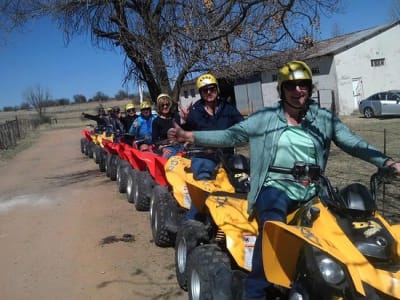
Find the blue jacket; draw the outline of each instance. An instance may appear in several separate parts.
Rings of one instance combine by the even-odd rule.
[[[274,106],[269,108],[265,108],[251,115],[245,120],[233,126],[226,130],[212,131],[194,131],[194,137],[195,143],[215,147],[231,147],[235,145],[249,143],[250,155],[250,176],[251,180],[250,189],[248,196],[248,211],[250,215],[253,213],[253,207],[255,203],[259,192],[266,178],[269,167],[276,153],[279,138],[288,125],[282,105],[282,100]],[[371,145],[361,137],[355,134],[337,117],[329,111],[319,107],[314,101],[310,100],[310,104],[304,120],[301,125],[306,132],[310,135],[314,144],[317,154],[317,164],[325,171],[330,149],[330,145],[332,141],[340,148],[347,153],[377,166],[383,166],[388,157]]]
[[[203,104],[203,100],[199,100],[194,103],[189,112],[184,128],[188,130],[217,130],[226,129],[235,124],[243,120],[243,117],[240,113],[235,107],[228,103],[222,100],[218,100],[217,110],[213,116],[209,115],[206,111]]]
[[[155,115],[151,115],[148,119],[143,118],[141,114],[132,124],[130,128],[128,133],[135,136],[135,139],[145,139],[147,143],[148,142],[151,142],[152,132],[152,124],[154,120],[156,117]]]

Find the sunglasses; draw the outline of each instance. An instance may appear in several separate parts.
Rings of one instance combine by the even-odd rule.
[[[213,93],[215,93],[217,91],[217,87],[215,86],[211,86],[209,87],[205,87],[200,90],[201,93],[207,94],[208,92]]]
[[[293,91],[296,90],[297,86],[300,90],[308,90],[310,87],[310,82],[307,80],[299,80],[295,81],[288,81],[283,83],[283,88],[284,88],[289,91]]]
[[[162,104],[159,106],[163,107],[167,107],[171,106],[167,103],[163,103],[165,104]]]
[[[127,110],[128,114],[130,112],[135,112],[135,110],[133,109],[129,109]]]
[[[141,109],[141,111],[150,111],[152,109],[150,108],[145,108]]]

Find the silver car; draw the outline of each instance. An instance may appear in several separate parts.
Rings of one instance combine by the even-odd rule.
[[[390,115],[400,115],[400,90],[390,90],[388,91],[380,92],[372,95],[369,97],[359,102],[359,109],[360,113],[364,115],[367,118]]]

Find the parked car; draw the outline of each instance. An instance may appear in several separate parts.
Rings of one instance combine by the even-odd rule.
[[[379,92],[374,94],[363,100],[359,101],[359,109],[360,113],[364,115],[367,118],[389,115],[400,115],[400,90],[388,90],[390,91]]]

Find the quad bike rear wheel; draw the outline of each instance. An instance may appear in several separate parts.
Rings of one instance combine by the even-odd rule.
[[[152,190],[155,184],[154,180],[151,178],[150,174],[146,171],[139,171],[134,178],[133,184],[134,184],[133,190],[134,194],[134,200],[135,206],[138,211],[148,211],[150,207],[150,201]]]
[[[120,193],[126,193],[127,181],[127,176],[128,168],[132,168],[131,167],[128,161],[120,159],[117,167],[116,182],[117,180],[118,189]]]
[[[230,300],[235,298],[232,292],[232,272],[228,255],[222,251],[216,244],[208,244],[206,245],[201,245],[192,250],[188,258],[188,287],[189,299],[198,300]]]
[[[99,168],[100,172],[105,172],[106,170],[106,160],[107,156],[105,151],[102,148],[100,152],[99,164]]]
[[[107,177],[110,177],[111,163],[112,158],[112,154],[108,154],[110,153],[106,154],[105,163],[105,172]]]
[[[134,181],[138,171],[133,169],[134,168],[128,168],[127,171],[127,180],[126,191],[127,201],[130,203],[134,203],[134,193],[135,195],[134,188]]]
[[[100,161],[100,151],[101,149],[99,145],[93,144],[93,159],[96,164],[98,164]]]
[[[151,213],[151,227],[153,239],[156,245],[160,247],[169,247],[174,245],[174,239],[173,235],[168,228],[168,221],[169,215],[174,208],[173,205],[173,201],[171,194],[168,192],[166,193],[161,189],[156,186],[153,190]]]
[[[88,156],[89,158],[93,158],[93,149],[94,145],[93,142],[88,142],[87,147]]]
[[[80,149],[82,154],[85,154],[85,150],[86,144],[87,142],[85,138],[81,138],[80,141]]]
[[[179,227],[176,237],[175,246],[175,262],[176,274],[177,280],[179,285],[182,289],[187,290],[187,259],[193,249],[199,245],[203,243],[207,243],[209,241],[209,237],[206,226],[202,223],[198,221],[194,220],[189,220]]]
[[[112,181],[116,181],[117,175],[117,167],[120,159],[117,155],[113,154],[111,155],[110,164],[110,176],[109,176]]]

